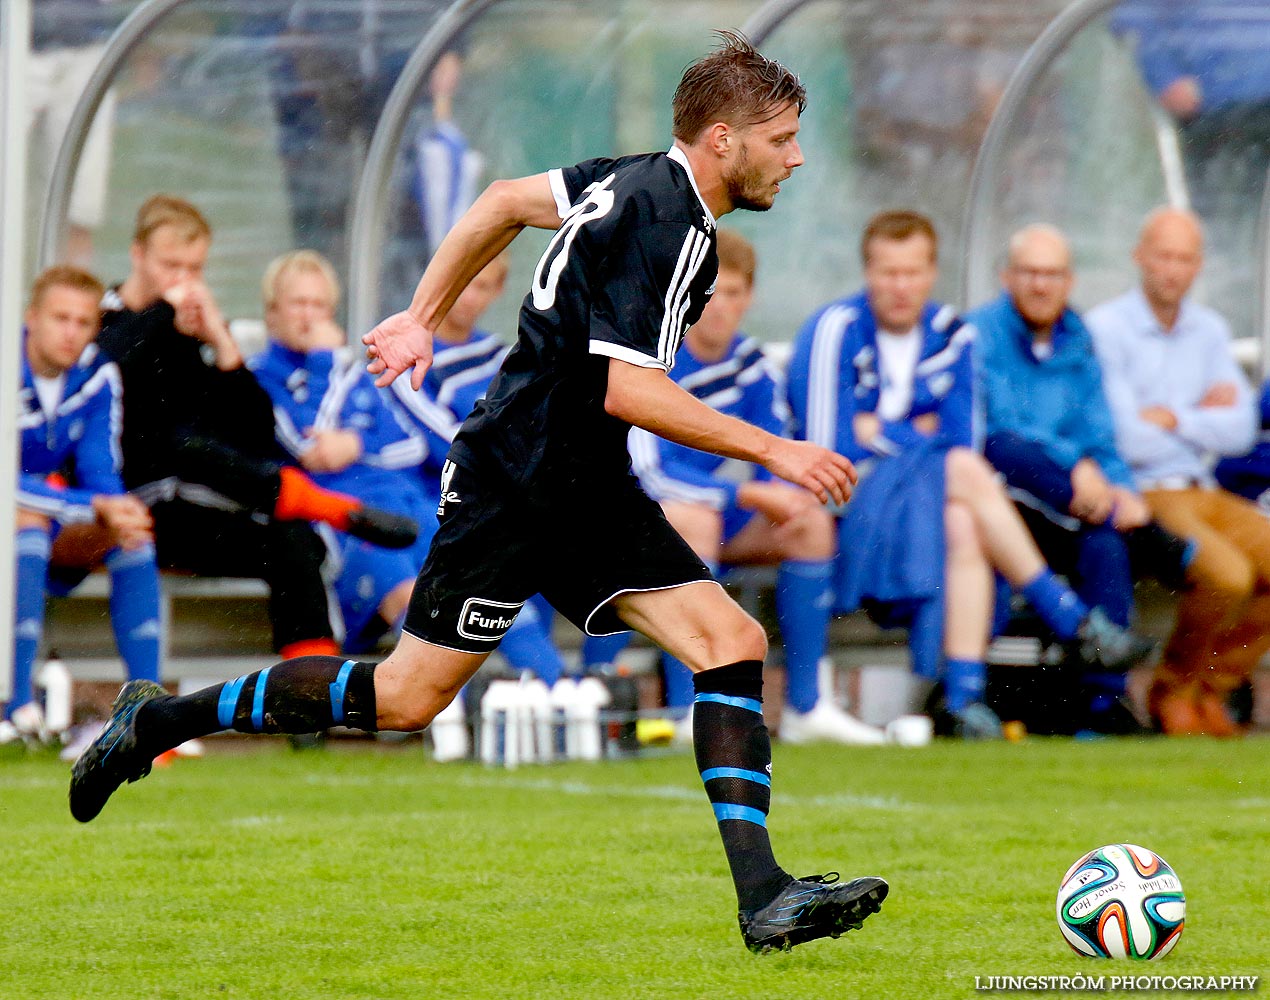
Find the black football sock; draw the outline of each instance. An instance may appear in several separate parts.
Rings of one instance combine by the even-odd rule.
[[[243,733],[308,734],[339,725],[375,732],[376,726],[376,702],[373,676],[375,665],[331,656],[301,656],[186,696],[158,698],[144,704],[137,712],[136,733],[144,752],[155,756],[188,740],[231,728]]]
[[[717,820],[737,892],[739,910],[746,911],[761,908],[794,879],[775,862],[765,824],[770,805],[771,743],[762,715],[762,662],[751,659],[694,674],[693,736],[696,760]]]

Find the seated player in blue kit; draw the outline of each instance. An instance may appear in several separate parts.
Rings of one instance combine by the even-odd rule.
[[[42,716],[34,697],[32,670],[43,634],[45,593],[66,594],[96,565],[104,564],[111,575],[110,615],[118,649],[131,679],[159,680],[159,588],[151,519],[147,507],[125,490],[121,477],[120,431],[122,399],[119,371],[92,342],[99,329],[103,286],[94,276],[76,268],[55,266],[36,277],[25,317],[19,402],[20,450],[17,502],[17,561],[13,693],[4,717],[16,734],[34,735],[42,728]]]
[[[333,320],[339,294],[338,280],[329,262],[314,251],[300,250],[276,258],[266,270],[262,287],[270,344],[249,365],[273,403],[278,441],[320,486],[348,494],[419,523],[419,539],[409,548],[390,550],[344,533],[339,534],[340,569],[334,584],[345,626],[345,651],[371,649],[385,632],[399,626],[436,525],[436,496],[428,496],[413,471],[425,457],[428,444],[386,405],[357,355],[348,348],[331,349],[330,344],[343,339]]]

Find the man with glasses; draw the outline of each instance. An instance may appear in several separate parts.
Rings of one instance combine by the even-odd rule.
[[[977,328],[978,384],[986,422],[985,458],[1004,475],[1010,493],[1050,565],[1066,576],[1085,603],[1103,608],[1116,624],[1128,628],[1132,614],[1134,570],[1159,576],[1167,583],[1182,584],[1191,547],[1156,525],[1127,464],[1117,451],[1113,418],[1103,391],[1101,369],[1087,328],[1068,302],[1074,283],[1070,245],[1061,231],[1052,226],[1037,224],[1021,229],[1010,238],[1001,296],[966,317]],[[1124,690],[1124,674],[1086,675],[1088,722],[1099,729],[1127,720],[1113,707]]]

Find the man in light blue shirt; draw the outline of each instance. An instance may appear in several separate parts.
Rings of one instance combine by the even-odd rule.
[[[1150,711],[1165,733],[1237,734],[1224,705],[1229,692],[1242,683],[1270,645],[1270,526],[1253,505],[1218,488],[1211,473],[1215,457],[1246,453],[1255,439],[1256,421],[1252,392],[1231,351],[1229,328],[1220,315],[1187,297],[1203,263],[1203,235],[1198,219],[1190,213],[1164,207],[1147,216],[1134,256],[1142,277],[1140,286],[1089,312],[1087,319],[1103,369],[1104,387],[1116,427],[1117,444],[1156,520],[1173,533],[1198,541],[1198,551],[1187,569],[1193,586],[1179,601],[1178,620],[1147,698]]]

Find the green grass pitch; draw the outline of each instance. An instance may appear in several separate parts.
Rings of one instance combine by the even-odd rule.
[[[975,996],[975,976],[1158,973],[1173,975],[1270,973],[1267,880],[1270,840],[1270,739],[1232,743],[1158,739],[891,748],[776,748],[772,834],[779,858],[795,873],[881,874],[891,882],[891,897],[861,931],[760,959],[742,948],[722,848],[688,753],[630,762],[526,768],[513,772],[427,762],[418,746],[390,749],[361,744],[299,755],[267,740],[248,753],[221,747],[122,789],[95,823],[80,827],[65,810],[67,766],[46,755],[9,751],[0,757],[0,893],[7,919],[0,947],[0,997],[20,998],[220,998],[382,1000],[389,998],[927,998]],[[1157,963],[1094,962],[1070,953],[1053,918],[1057,884],[1069,864],[1088,849],[1123,840],[1155,849],[1178,871],[1188,897],[1187,930],[1174,954]]]

